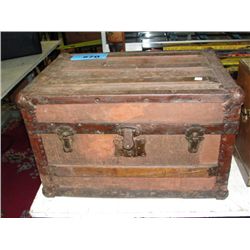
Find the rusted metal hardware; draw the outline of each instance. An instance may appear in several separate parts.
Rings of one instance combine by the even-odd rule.
[[[115,148],[115,156],[135,157],[140,156],[144,156],[146,155],[145,148],[145,142],[146,144],[145,138],[134,138],[140,135],[140,131],[139,127],[120,127],[117,129],[117,133],[123,138],[117,138],[114,140]]]
[[[62,141],[63,147],[64,152],[68,153],[73,151],[72,143],[73,145],[73,136],[75,133],[75,132],[71,127],[65,126],[60,126],[59,128],[58,126],[57,133],[58,135],[60,140]]]
[[[70,127],[78,134],[117,134],[117,124],[109,122],[109,123],[96,124],[94,123],[48,123],[34,122],[34,129],[33,134],[55,134],[55,128],[62,126],[66,126]],[[153,123],[155,124],[147,123],[140,123],[140,130],[142,134],[147,135],[157,134],[160,135],[180,135],[185,134],[186,130],[192,125],[187,124],[184,126],[180,124],[175,124]],[[207,124],[202,125],[204,129],[206,134],[214,134],[212,135],[221,134],[237,134],[238,130],[239,122],[234,122]],[[133,124],[123,124],[128,127],[133,126]]]
[[[188,143],[188,151],[191,153],[197,153],[198,151],[199,146],[200,142],[204,139],[204,128],[203,128],[200,126],[193,126],[186,130],[185,137],[187,139]]]
[[[246,108],[243,106],[241,110],[241,118],[242,122],[247,122],[248,120],[249,118],[250,120],[250,108]]]
[[[211,176],[217,176],[218,174],[218,166],[214,167],[212,167],[208,169],[208,175]]]

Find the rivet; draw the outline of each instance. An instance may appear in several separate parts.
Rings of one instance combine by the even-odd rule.
[[[95,98],[95,102],[98,103],[100,102],[100,99],[99,98]]]
[[[150,99],[146,98],[145,97],[144,102],[149,102],[149,100]]]

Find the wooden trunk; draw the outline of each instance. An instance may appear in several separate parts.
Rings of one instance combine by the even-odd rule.
[[[242,108],[242,120],[241,118],[239,133],[236,139],[235,156],[236,161],[239,167],[242,174],[244,180],[247,186],[250,186],[250,59],[241,60],[239,67],[239,72],[237,82],[242,88],[245,92],[245,99],[244,104]]]
[[[243,98],[242,90],[234,82],[218,60],[212,51],[205,52],[184,52],[110,53],[107,58],[102,60],[72,61],[70,54],[62,54],[35,79],[33,83],[19,94],[18,101],[27,128],[42,182],[44,195],[52,197],[57,196],[137,197],[206,197],[225,198],[228,193],[227,185],[236,132],[238,131],[240,109]]]

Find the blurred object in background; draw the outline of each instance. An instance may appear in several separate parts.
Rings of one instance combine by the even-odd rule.
[[[61,52],[72,53],[89,53],[102,52],[101,32],[62,32],[61,34],[63,42],[63,43],[60,47]]]
[[[62,34],[63,36],[64,44],[67,45],[81,42],[85,42],[90,41],[97,40],[101,39],[101,32],[63,32]]]
[[[241,118],[238,136],[236,138],[235,152],[234,153],[236,161],[246,185],[250,187],[250,59],[244,59],[240,60],[238,79],[237,77],[237,83],[241,86],[245,93],[245,97],[241,112]]]
[[[111,52],[125,52],[125,33],[123,32],[108,32],[106,33],[107,37],[107,42],[109,43],[110,51]]]
[[[38,32],[2,32],[1,35],[1,60],[5,60],[20,57],[43,53],[42,52],[42,50],[40,41],[40,37]]]

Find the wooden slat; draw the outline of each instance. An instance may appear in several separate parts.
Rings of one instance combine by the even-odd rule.
[[[146,166],[102,166],[104,165],[96,166],[72,165],[57,165],[55,166],[49,166],[51,174],[57,176],[86,177],[90,176],[95,177],[95,176],[110,177],[151,177],[153,178],[160,177],[208,177],[215,174],[209,171],[217,167],[215,166],[208,165],[194,166],[179,166],[175,167],[171,166],[156,166],[152,167]]]
[[[75,95],[81,96],[86,95],[107,95],[111,94],[116,95],[149,94],[163,94],[169,91],[176,91],[175,94],[184,91],[206,91],[219,90],[223,89],[224,83],[217,76],[220,70],[212,65],[216,57],[209,57],[209,61],[206,53],[189,53],[165,54],[167,53],[151,54],[143,53],[140,55],[133,55],[127,56],[127,54],[113,55],[108,55],[108,58],[104,60],[82,61],[70,61],[71,55],[60,55],[58,59],[51,63],[50,67],[46,68],[35,80],[29,90],[34,95]],[[202,81],[196,81],[196,77],[202,77]]]
[[[101,193],[109,190],[118,193],[118,190],[131,191],[139,190],[156,191],[182,191],[186,192],[194,190],[204,191],[213,189],[215,185],[215,177],[205,178],[201,177],[185,178],[147,178],[143,178],[129,177],[125,178],[121,177],[114,178],[110,177],[72,177],[53,177],[54,181],[56,185],[60,188],[70,188],[73,195],[73,191],[78,188],[84,191],[89,189],[92,191],[97,190]]]
[[[89,70],[85,68],[81,69],[69,70],[58,70],[57,74],[47,75],[42,75],[39,79],[44,81],[44,84],[56,84],[60,83],[57,80],[58,74],[63,74],[64,78],[62,82],[75,83],[82,84],[89,81],[103,81],[108,83],[111,82],[118,82],[125,79],[131,82],[140,80],[143,81],[157,81],[154,79],[161,79],[161,82],[168,81],[182,81],[187,78],[193,81],[195,77],[211,78],[216,81],[216,77],[212,70],[201,67],[197,69],[194,67],[189,67],[185,68],[170,68],[165,69],[161,68],[156,68],[148,70],[143,68],[131,69],[106,69],[108,70],[100,69],[101,70],[93,69]]]

